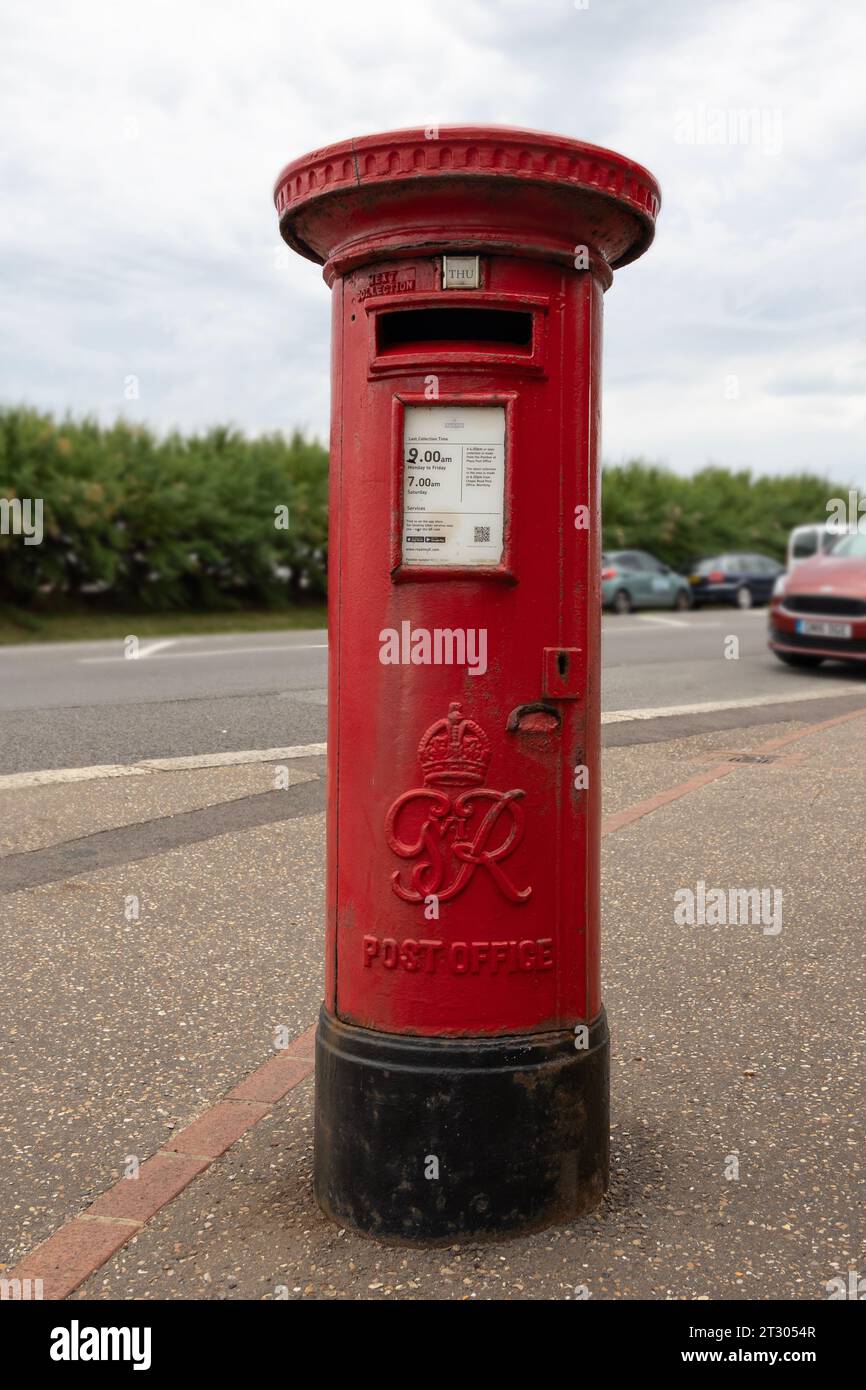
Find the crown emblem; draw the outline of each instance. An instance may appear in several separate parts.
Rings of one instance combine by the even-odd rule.
[[[419,745],[418,756],[425,784],[449,784],[468,785],[482,783],[486,774],[490,759],[490,746],[487,737],[478,724],[462,715],[459,702],[451,702],[447,716],[434,723],[425,733]]]

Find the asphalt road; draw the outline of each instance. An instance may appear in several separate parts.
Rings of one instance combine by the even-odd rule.
[[[0,647],[0,773],[308,744],[326,739],[326,635],[322,630],[143,640],[138,660],[126,659],[121,641]],[[607,712],[664,712],[673,736],[691,727],[721,727],[743,721],[742,712],[707,710],[697,726],[691,707],[755,701],[766,719],[773,699],[789,703],[793,697],[845,697],[855,702],[866,694],[866,673],[835,664],[813,674],[784,668],[766,649],[766,610],[718,609],[678,615],[656,613],[604,618],[603,710]],[[610,723],[606,742],[641,741],[641,729],[628,720]],[[739,658],[730,660],[725,653],[729,637],[739,639]]]

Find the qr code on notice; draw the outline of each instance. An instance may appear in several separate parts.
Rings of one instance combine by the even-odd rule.
[[[490,526],[474,526],[474,539],[476,543],[490,542]]]

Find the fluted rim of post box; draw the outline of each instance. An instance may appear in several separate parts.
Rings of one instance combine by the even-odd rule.
[[[641,256],[652,241],[661,199],[658,183],[645,167],[615,152],[563,136],[507,126],[442,126],[399,130],[345,140],[309,153],[286,164],[275,183],[274,198],[283,238],[302,255],[322,265],[328,258],[296,233],[293,222],[300,213],[309,214],[317,201],[364,190],[395,191],[435,180],[507,180],[594,196],[615,204],[634,215],[634,235],[627,247],[609,262],[612,270]]]

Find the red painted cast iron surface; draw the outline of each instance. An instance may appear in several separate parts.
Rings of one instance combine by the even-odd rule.
[[[645,170],[603,150],[529,132],[441,128],[433,139],[410,131],[332,147],[286,168],[276,188],[284,237],[324,265],[334,293],[329,576],[330,604],[327,1005],[344,1021],[383,1031],[442,1036],[536,1032],[593,1020],[601,1008],[599,954],[599,858],[600,512],[598,454],[602,296],[612,265],[641,253],[651,237],[659,190]],[[419,569],[400,562],[404,412],[411,405],[502,405],[506,416],[505,536],[502,560],[486,569]],[[532,316],[531,345],[438,339],[391,344],[379,327],[382,315],[429,307],[506,309]],[[381,661],[384,631],[395,631],[407,658],[420,630],[486,634],[486,667]],[[473,291],[441,289],[442,253],[480,253],[483,284]],[[584,269],[574,269],[575,247],[585,247]]]

